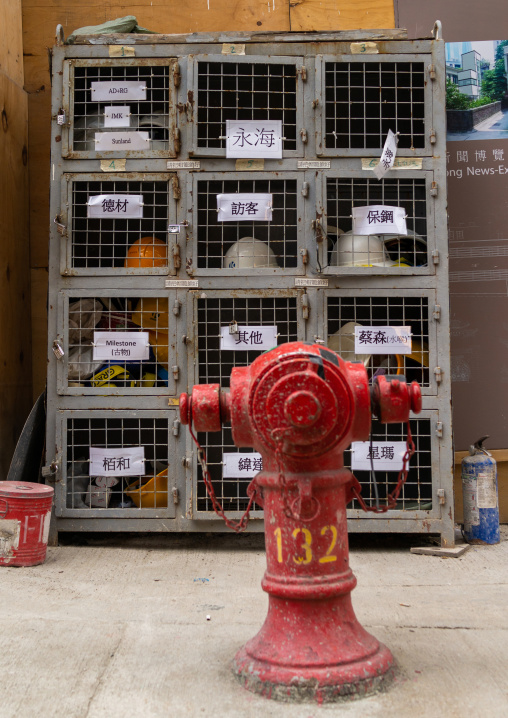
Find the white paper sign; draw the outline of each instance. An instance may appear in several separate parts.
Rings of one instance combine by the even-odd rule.
[[[111,151],[134,150],[150,150],[150,136],[148,132],[142,131],[131,131],[123,132],[120,131],[116,132],[95,132],[95,151]]]
[[[104,195],[90,196],[88,199],[87,218],[93,218],[118,217],[127,218],[143,218],[143,195],[112,194],[110,195]]]
[[[235,194],[221,194],[217,195],[218,222],[233,221],[272,221],[272,207],[273,201],[272,194],[250,193],[252,194],[239,193]]]
[[[231,334],[227,325],[221,328],[221,350],[241,350],[245,351],[250,350],[256,350],[265,351],[274,348],[277,344],[277,326],[239,326],[237,333]]]
[[[104,109],[104,127],[129,127],[131,114],[129,106],[106,106]]]
[[[411,330],[411,326],[355,326],[355,354],[380,354],[384,355],[393,354],[411,354],[412,350]]]
[[[253,478],[263,467],[262,455],[258,453],[253,452],[249,453],[223,453],[223,478]]]
[[[146,100],[146,82],[136,81],[97,81],[91,82],[91,97],[92,101],[132,101]]]
[[[366,235],[393,234],[403,235],[407,235],[407,229],[405,216],[407,211],[402,207],[379,205],[367,205],[369,206],[356,207],[352,209],[353,223],[353,234]]]
[[[274,121],[226,120],[226,158],[269,158],[278,159],[282,158],[282,121],[278,120]]]
[[[376,176],[379,180],[392,168],[395,160],[397,149],[397,144],[398,140],[396,135],[389,129],[383,150],[379,163],[375,166],[373,170]]]
[[[407,450],[406,442],[390,441],[381,442],[373,441],[371,450],[371,444],[368,440],[367,442],[353,442],[351,445],[351,469],[354,471],[370,471],[372,467],[371,460],[371,455],[374,470],[385,471],[400,471],[403,466],[403,457]]]
[[[110,449],[90,447],[89,476],[142,476],[145,472],[144,463],[145,465],[144,446],[132,447]]]
[[[104,332],[94,331],[93,360],[111,360],[130,361],[145,360],[149,359],[149,337],[148,332],[138,332],[134,331],[126,332],[115,331],[109,332]]]

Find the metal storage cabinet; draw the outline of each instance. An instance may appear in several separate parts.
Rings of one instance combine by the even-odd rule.
[[[446,210],[444,45],[437,26],[433,37],[409,42],[402,31],[290,34],[234,33],[181,36],[82,37],[69,47],[60,33],[53,55],[50,268],[48,381],[47,480],[56,483],[57,530],[224,531],[206,493],[194,444],[178,421],[178,395],[200,382],[228,385],[231,368],[251,363],[260,351],[255,340],[260,331],[271,331],[275,343],[298,340],[327,344],[348,359],[362,360],[371,376],[380,369],[402,373],[423,386],[423,412],[409,421],[416,449],[396,510],[383,514],[365,514],[354,501],[348,509],[350,531],[436,533],[444,544],[453,544],[453,518]],[[219,433],[200,436],[217,496],[232,519],[239,519],[247,505],[245,474],[226,469],[237,454],[243,470],[259,468],[258,456],[234,447],[228,426]],[[258,122],[281,121],[282,159],[226,158],[227,121]],[[89,483],[90,449],[144,449],[146,479],[155,478],[143,494],[129,476],[106,488]],[[404,208],[408,236],[379,237],[355,258],[352,211],[369,204]],[[354,355],[354,327],[409,326],[412,337],[411,354]],[[94,330],[147,334],[144,359],[134,362],[120,352],[102,367],[90,360]],[[218,221],[217,194],[260,193],[271,195],[272,221]],[[397,164],[379,181],[374,174],[389,129],[398,134]],[[373,422],[372,441],[404,441],[405,428]],[[397,474],[377,470],[376,479],[381,500],[393,488]],[[373,478],[369,470],[357,472],[367,503],[374,500]],[[248,530],[261,531],[263,512],[254,505]],[[237,340],[229,351],[221,345],[221,334],[231,326]],[[138,214],[121,217],[124,201],[136,203]],[[102,202],[118,211],[112,214],[90,211]],[[132,261],[142,244],[151,261]]]

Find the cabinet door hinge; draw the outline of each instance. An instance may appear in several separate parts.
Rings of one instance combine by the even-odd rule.
[[[429,137],[430,141],[431,144],[435,144],[437,140],[436,139],[436,132],[434,128],[432,128],[429,133]]]
[[[180,496],[179,491],[177,487],[173,487],[172,491],[173,503],[176,505],[178,505],[180,500]]]
[[[178,365],[173,365],[172,368],[173,378],[174,376],[175,381],[178,381],[179,377],[180,370]]]
[[[308,134],[306,129],[304,128],[303,127],[300,131],[301,140],[303,144],[307,144],[308,142]]]
[[[179,155],[181,148],[180,129],[175,127],[173,131],[174,143],[174,149],[175,155]]]
[[[180,187],[178,175],[176,175],[176,174],[172,176],[172,188],[173,198],[178,201],[181,197],[181,189]]]
[[[179,87],[181,82],[181,78],[180,67],[178,62],[175,62],[173,70],[173,80],[174,86],[178,88]]]
[[[446,494],[444,489],[438,489],[437,492],[437,494],[439,502],[440,505],[444,505],[446,501]]]
[[[438,265],[440,261],[440,257],[439,250],[432,250],[431,254],[433,263],[434,265]]]
[[[302,317],[304,320],[308,320],[310,312],[310,306],[309,297],[305,292],[301,297],[301,301]]]
[[[437,304],[435,306],[434,304],[433,314],[434,315],[432,315],[435,320],[438,321],[441,319],[441,305]]]
[[[173,425],[172,432],[175,437],[178,437],[180,433],[180,422],[177,418],[175,421],[174,419]]]
[[[436,69],[434,64],[432,64],[427,67],[427,68],[429,75],[429,77],[431,80],[435,80],[437,76],[436,73]]]
[[[173,313],[175,316],[179,316],[182,304],[177,298],[174,302],[173,311]]]
[[[435,367],[434,372],[435,378],[437,383],[439,383],[442,381],[443,375],[442,369],[439,367]]]
[[[433,181],[431,185],[430,194],[433,197],[437,197],[438,195],[438,186],[437,182]]]
[[[436,423],[436,428],[435,432],[437,437],[440,438],[444,437],[443,436],[443,422],[439,421],[437,422]]]
[[[307,81],[307,68],[304,66],[302,66],[302,67],[296,70],[296,74],[301,76],[302,81],[305,82]]]
[[[303,182],[302,184],[302,188],[301,193],[302,197],[307,198],[309,195],[309,182]]]
[[[180,268],[181,266],[180,244],[176,243],[173,246],[173,266],[175,270]]]

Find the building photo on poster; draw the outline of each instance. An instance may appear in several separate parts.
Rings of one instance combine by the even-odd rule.
[[[455,450],[466,450],[477,435],[490,434],[490,448],[505,448],[507,443],[508,415],[505,402],[508,395],[508,368],[505,360],[508,342],[508,40],[452,42],[446,44],[447,173],[448,191],[450,275],[452,386]]]

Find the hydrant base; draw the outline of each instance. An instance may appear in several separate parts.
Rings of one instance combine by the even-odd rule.
[[[269,699],[297,703],[312,702],[317,704],[350,701],[370,696],[387,689],[395,678],[396,668],[392,654],[386,646],[379,644],[379,650],[368,659],[353,663],[306,669],[299,667],[281,666],[256,659],[249,655],[244,647],[237,654],[233,662],[233,671],[242,686],[246,689]]]

